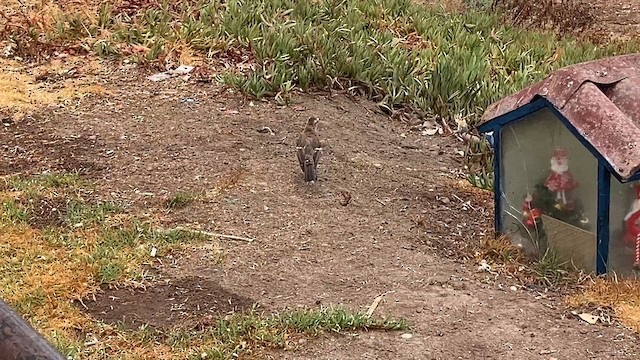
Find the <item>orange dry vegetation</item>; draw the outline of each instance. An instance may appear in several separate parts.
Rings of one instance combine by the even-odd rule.
[[[75,99],[81,98],[89,94],[103,94],[107,90],[102,86],[97,84],[91,76],[73,75],[77,73],[91,74],[100,70],[100,65],[96,62],[87,62],[76,59],[57,59],[36,67],[28,68],[18,62],[0,59],[0,113],[4,113],[16,121],[21,119],[39,107],[52,105]],[[57,79],[50,81],[46,78]]]
[[[572,307],[578,308],[586,306],[591,307],[610,308],[614,310],[616,316],[624,325],[637,332],[640,332],[640,281],[633,279],[599,278],[592,283],[581,293],[573,295],[568,298],[568,304]]]
[[[115,357],[130,359],[162,359],[185,358],[195,350],[199,355],[201,348],[217,346],[216,339],[203,336],[191,338],[187,344],[173,348],[171,344],[161,340],[163,336],[145,329],[128,330],[101,323],[86,313],[82,307],[83,301],[99,291],[105,263],[116,262],[122,266],[121,275],[115,283],[119,286],[136,286],[141,267],[149,251],[147,244],[120,247],[116,244],[106,245],[105,228],[122,229],[128,221],[124,214],[109,214],[96,226],[55,228],[44,230],[30,225],[27,213],[33,210],[28,206],[37,198],[57,199],[62,203],[75,197],[74,192],[78,180],[58,176],[50,178],[21,179],[10,177],[0,177],[0,296],[51,342],[83,359],[101,359]],[[220,188],[226,189],[235,185],[240,175],[235,172],[220,181]]]
[[[27,226],[17,225],[4,225],[0,232],[0,267],[4,275],[0,279],[0,285],[4,299],[13,305],[27,311],[32,324],[45,334],[61,331],[70,336],[75,329],[83,329],[93,321],[70,302],[79,299],[98,288],[92,278],[93,266],[85,261],[88,250],[96,237],[86,233],[87,246],[71,250],[47,241],[40,232]]]
[[[79,98],[89,94],[101,94],[106,90],[96,82],[95,74],[104,70],[98,62],[82,57],[61,53],[59,57],[52,57],[43,62],[26,66],[21,62],[0,58],[0,118],[11,118],[18,121],[39,107],[57,104]],[[79,1],[66,0],[62,1],[40,0],[5,0],[0,6],[0,39],[5,39],[0,42],[0,55],[11,55],[16,46],[6,39],[21,38],[30,29],[35,29],[41,33],[50,33],[55,31],[57,20],[62,14],[83,13],[85,21],[97,21],[99,1]],[[37,53],[43,52],[38,45],[47,46],[31,40],[28,46],[36,46],[32,50]]]
[[[455,180],[451,182],[452,188],[456,189],[456,193],[460,194],[464,194],[470,198],[471,198],[473,204],[486,203],[493,203],[493,192],[489,190],[482,189],[473,185],[467,180]]]

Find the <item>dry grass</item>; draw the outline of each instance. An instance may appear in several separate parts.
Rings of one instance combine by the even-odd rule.
[[[512,244],[507,236],[496,237],[492,233],[479,239],[478,243],[471,247],[474,253],[472,257],[477,264],[485,260],[493,272],[512,277],[524,285],[572,292],[578,284],[583,283],[588,276],[578,269],[572,269],[569,264],[550,250],[536,258],[527,257],[521,249]]]
[[[25,226],[3,226],[0,236],[0,253],[2,257],[2,275],[0,279],[4,299],[15,306],[20,313],[27,315],[32,323],[46,335],[55,331],[69,336],[77,329],[85,329],[91,321],[68,301],[47,301],[51,299],[80,299],[96,289],[96,283],[91,279],[92,267],[82,261],[89,252],[83,248],[74,249],[70,251],[54,246],[44,239],[41,233]],[[95,244],[95,236],[86,236],[87,245]]]
[[[480,240],[480,245],[476,251],[475,256],[476,259],[490,261],[504,268],[511,267],[519,267],[526,260],[524,255],[520,249],[513,245],[507,237],[500,237],[488,236]]]
[[[121,216],[117,216],[115,207],[86,204],[79,197],[79,180],[72,176],[68,179],[57,174],[33,179],[4,178],[0,199],[0,294],[36,327],[44,335],[66,344],[85,340],[77,337],[78,332],[108,336],[110,329],[98,324],[72,302],[80,301],[98,290],[102,283],[116,282],[122,285],[130,284],[143,276],[143,264],[148,261],[151,246],[157,246],[163,253],[186,246],[198,237],[181,234],[180,239],[185,240],[185,246],[172,244],[170,239],[159,237],[149,232],[148,228],[134,225],[131,219],[123,221]],[[83,218],[84,226],[72,225],[62,228],[54,227],[43,229],[37,229],[30,226],[28,217],[15,217],[18,212],[28,214],[33,199],[39,197],[46,198],[57,197],[65,201],[71,200],[77,205],[66,209],[63,215],[73,221],[78,217]],[[112,339],[121,343],[126,342],[130,346],[116,345],[130,349],[134,344],[127,342],[127,336],[120,334]],[[133,348],[132,355],[141,351]],[[109,216],[112,210],[116,216]],[[120,271],[113,272],[114,267]]]
[[[64,103],[92,94],[103,94],[106,90],[103,86],[96,84],[95,74],[104,71],[99,61],[92,61],[74,54],[83,52],[75,45],[60,51],[60,57],[55,57],[58,46],[49,45],[48,39],[41,37],[29,40],[29,31],[37,30],[41,34],[55,32],[58,19],[71,13],[77,13],[87,21],[97,21],[96,17],[99,1],[72,1],[6,0],[0,6],[0,40],[0,53],[7,58],[15,57],[15,61],[0,57],[0,116],[17,122],[39,107]],[[46,55],[54,55],[29,66],[25,66],[21,61],[23,56],[29,54],[37,58]],[[8,37],[14,41],[7,41]]]
[[[111,203],[87,203],[81,196],[91,190],[88,183],[76,175],[50,174],[26,178],[11,176],[0,178],[0,296],[10,304],[65,355],[72,359],[171,359],[200,358],[203,353],[210,359],[234,359],[239,354],[250,355],[260,347],[288,348],[293,338],[329,331],[368,329],[402,329],[407,327],[403,321],[371,319],[365,315],[332,308],[286,312],[279,315],[267,315],[250,312],[220,319],[208,328],[201,330],[176,329],[165,332],[144,327],[133,330],[101,323],[83,311],[83,299],[91,298],[102,286],[151,286],[145,265],[156,260],[149,254],[155,246],[158,258],[195,246],[223,251],[205,235],[187,230],[156,230],[155,224],[138,222],[134,214],[125,214],[119,206]],[[242,174],[231,170],[228,175],[219,178],[211,196],[217,196],[236,185]],[[37,212],[40,198],[60,205],[49,225],[41,226],[43,219]]]
[[[0,59],[0,116],[3,112],[7,118],[17,121],[23,118],[37,108],[62,103],[81,98],[90,94],[104,94],[107,89],[95,83],[95,79],[91,76],[83,76],[77,79],[75,74],[84,73],[92,74],[100,70],[99,62],[86,62],[79,59],[56,60],[30,69],[15,61]]]
[[[476,186],[466,180],[457,180],[450,183],[453,188],[456,189],[457,193],[465,194],[471,198],[473,203],[481,204],[482,203],[493,203],[493,191]]]
[[[591,282],[579,293],[569,296],[567,300],[568,305],[574,308],[605,308],[612,309],[616,318],[623,324],[636,332],[640,332],[640,282],[635,279],[620,279],[613,277],[607,278],[599,278]]]

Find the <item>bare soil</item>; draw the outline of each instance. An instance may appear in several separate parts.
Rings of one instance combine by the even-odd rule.
[[[589,25],[583,32],[574,35],[583,35],[596,43],[600,43],[612,40],[627,40],[635,38],[640,34],[640,0],[635,0],[554,0],[555,5],[562,2],[568,3],[577,2],[589,5],[592,13],[595,19],[594,23]],[[463,12],[469,3],[478,3],[477,1],[453,0],[416,0],[417,3],[440,6],[449,11],[454,11]],[[580,23],[581,19],[566,19],[569,24],[574,21]],[[571,16],[570,12],[567,16]]]
[[[477,264],[458,258],[465,248],[490,231],[493,215],[491,194],[463,185],[459,152],[464,146],[451,137],[429,137],[410,130],[409,125],[387,118],[370,102],[341,95],[313,94],[296,96],[288,107],[248,99],[210,85],[188,83],[180,79],[153,84],[137,73],[122,70],[110,81],[111,95],[83,100],[74,106],[44,110],[32,118],[0,130],[0,143],[5,144],[0,174],[79,170],[96,181],[98,199],[128,203],[132,212],[157,218],[161,227],[180,226],[256,239],[252,242],[226,240],[154,260],[149,269],[156,277],[145,289],[105,289],[93,299],[84,299],[91,315],[106,322],[123,322],[130,327],[146,323],[159,328],[206,326],[210,320],[233,311],[243,311],[256,302],[267,313],[295,307],[339,304],[365,312],[376,296],[385,294],[374,315],[406,318],[412,326],[409,339],[396,332],[369,332],[326,336],[308,341],[302,340],[296,350],[266,351],[261,358],[284,359],[608,359],[637,359],[640,349],[636,335],[618,325],[587,325],[569,313],[559,293],[520,286],[516,280],[476,271]],[[319,167],[319,182],[305,185],[295,155],[294,141],[309,116],[318,116],[325,153]],[[179,190],[208,194],[183,209],[167,211],[163,203]],[[210,250],[215,246],[223,249],[224,256]],[[274,134],[260,130],[268,126]]]
[[[224,316],[233,312],[250,310],[255,302],[250,299],[239,296],[223,288],[216,282],[207,277],[185,276],[179,278],[155,283],[150,288],[114,288],[96,295],[96,300],[86,303],[88,310],[95,318],[107,323],[120,323],[134,329],[144,325],[149,325],[157,328],[166,329],[174,328],[177,324],[183,327],[202,328],[211,324],[213,319]]]
[[[35,199],[34,199],[32,206],[31,216],[28,223],[33,227],[39,229],[43,229],[49,227],[62,227],[65,223],[64,218],[67,205],[65,199],[40,197]]]
[[[640,33],[640,1],[636,0],[584,0],[594,6],[594,12],[598,22],[594,24],[594,28],[600,31],[603,35],[615,38],[620,38],[627,39],[636,38]]]

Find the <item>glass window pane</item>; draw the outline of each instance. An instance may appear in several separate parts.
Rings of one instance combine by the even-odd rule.
[[[622,276],[635,276],[634,269],[634,264],[636,261],[636,254],[638,235],[640,231],[640,182],[636,182],[623,184],[612,177],[611,182],[610,217],[610,234],[609,247],[608,270],[609,272],[613,271]]]
[[[575,267],[589,271],[595,271],[596,260],[597,172],[597,160],[562,123],[554,114],[546,109],[542,109],[518,122],[504,127],[501,132],[501,201],[502,231],[509,234],[513,242],[522,248],[529,255],[542,256],[548,249],[564,260],[572,263]]]

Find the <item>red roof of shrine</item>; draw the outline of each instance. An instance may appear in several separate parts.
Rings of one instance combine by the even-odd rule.
[[[517,109],[534,101],[541,97],[549,101],[601,155],[606,160],[622,179],[627,179],[640,169],[640,54],[633,54],[608,58],[575,65],[558,70],[543,80],[515,94],[505,98],[489,106],[483,116],[481,124]]]

